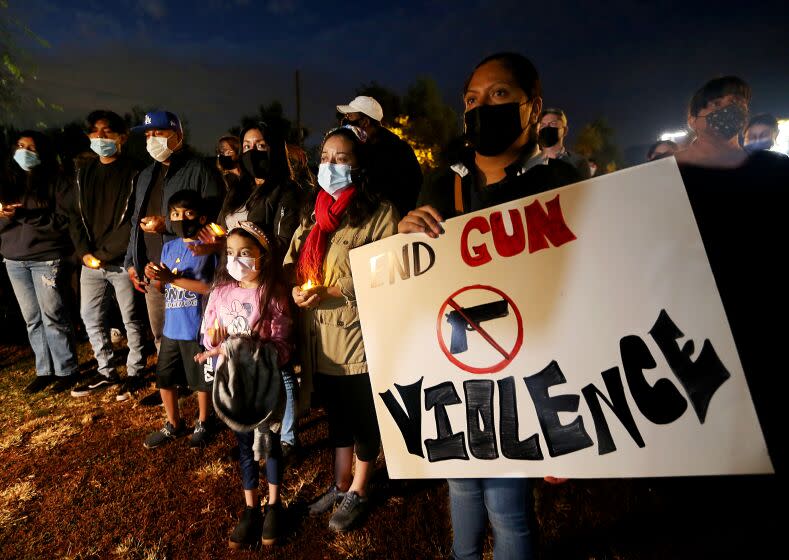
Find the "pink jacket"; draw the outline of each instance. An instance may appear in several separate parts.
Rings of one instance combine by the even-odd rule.
[[[293,349],[291,341],[292,321],[286,298],[271,298],[267,311],[261,321],[258,293],[257,289],[242,288],[233,282],[215,288],[210,294],[203,318],[201,329],[205,348],[209,350],[213,348],[207,330],[219,324],[227,328],[229,336],[257,333],[261,340],[273,343],[278,352],[278,365],[282,366],[290,359]]]

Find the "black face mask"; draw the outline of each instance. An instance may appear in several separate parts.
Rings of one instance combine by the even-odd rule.
[[[218,155],[217,157],[219,165],[222,169],[227,171],[235,169],[237,167],[237,163],[232,156],[222,155]]]
[[[520,114],[520,104],[515,102],[506,104],[490,105],[482,105],[464,113],[465,135],[477,153],[486,156],[494,156],[502,153],[508,148],[519,138],[523,131]]]
[[[351,121],[351,120],[347,118],[343,118],[341,122],[342,127],[343,126],[348,125],[355,126],[361,128],[363,128],[361,124],[361,119],[359,119],[355,121]]]
[[[548,126],[541,129],[538,134],[538,142],[541,148],[549,148],[556,145],[559,141],[559,129],[552,126]]]
[[[179,221],[171,221],[171,227],[173,232],[177,237],[191,239],[195,237],[202,227],[198,219],[183,219]]]
[[[269,153],[266,151],[258,150],[253,148],[244,153],[241,160],[245,171],[257,179],[266,179],[269,173],[270,167]]]

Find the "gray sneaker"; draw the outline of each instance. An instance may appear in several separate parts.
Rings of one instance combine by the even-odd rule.
[[[355,491],[350,491],[345,494],[345,496],[337,509],[332,515],[329,521],[329,528],[337,532],[346,531],[354,525],[367,510],[368,504],[367,498],[360,496]]]
[[[174,427],[168,420],[160,430],[151,433],[144,439],[144,447],[148,449],[153,449],[170,442],[186,434],[186,427],[182,419],[179,423],[178,427]]]
[[[308,506],[308,511],[309,515],[314,516],[322,514],[333,509],[336,504],[342,501],[345,496],[345,493],[340,491],[336,485],[331,485],[326,492]]]

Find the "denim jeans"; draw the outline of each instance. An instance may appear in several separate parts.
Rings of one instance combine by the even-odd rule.
[[[258,489],[260,467],[258,462],[254,460],[253,444],[254,440],[254,431],[244,432],[234,432],[239,448],[239,467],[244,491]],[[266,470],[267,484],[281,485],[284,464],[281,458],[281,451],[279,435],[270,431],[271,443],[270,455],[266,459]]]
[[[47,261],[17,261],[6,259],[5,262],[9,278],[19,304],[22,315],[26,323],[29,340],[35,356],[36,372],[39,376],[49,375],[66,376],[76,372],[78,365],[75,348],[74,325],[69,314],[66,300],[69,287],[69,267],[65,258]]]
[[[298,383],[295,374],[291,371],[282,370],[282,374],[286,395],[286,400],[281,431],[281,442],[295,445],[296,439],[296,418],[297,404],[296,399],[298,388]]]
[[[488,478],[484,479],[448,479],[451,515],[453,530],[453,557],[458,560],[481,559],[486,526],[486,519],[490,521],[493,532],[494,546],[494,560],[527,560],[533,558],[533,547],[529,524],[531,516],[532,500],[530,484],[527,478],[508,479],[500,478]]]
[[[83,266],[80,279],[81,295],[81,315],[98,364],[98,373],[108,377],[114,372],[114,353],[107,321],[108,308],[111,303],[113,295],[118,305],[127,335],[129,353],[127,359],[127,375],[136,376],[140,374],[146,363],[143,352],[145,326],[136,308],[135,291],[127,272],[120,266],[94,269]]]
[[[165,299],[164,294],[154,287],[148,284],[145,296],[146,306],[149,319],[149,323],[153,334],[155,346],[158,354],[161,343],[161,339],[163,335],[164,321]]]

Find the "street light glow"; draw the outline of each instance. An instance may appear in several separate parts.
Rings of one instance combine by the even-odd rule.
[[[673,131],[665,132],[659,136],[659,141],[676,141],[683,138],[687,136],[688,132],[685,130],[680,130],[678,131]]]
[[[789,119],[780,119],[778,122],[778,128],[779,132],[775,143],[771,149],[771,151],[783,153],[789,155]]]

